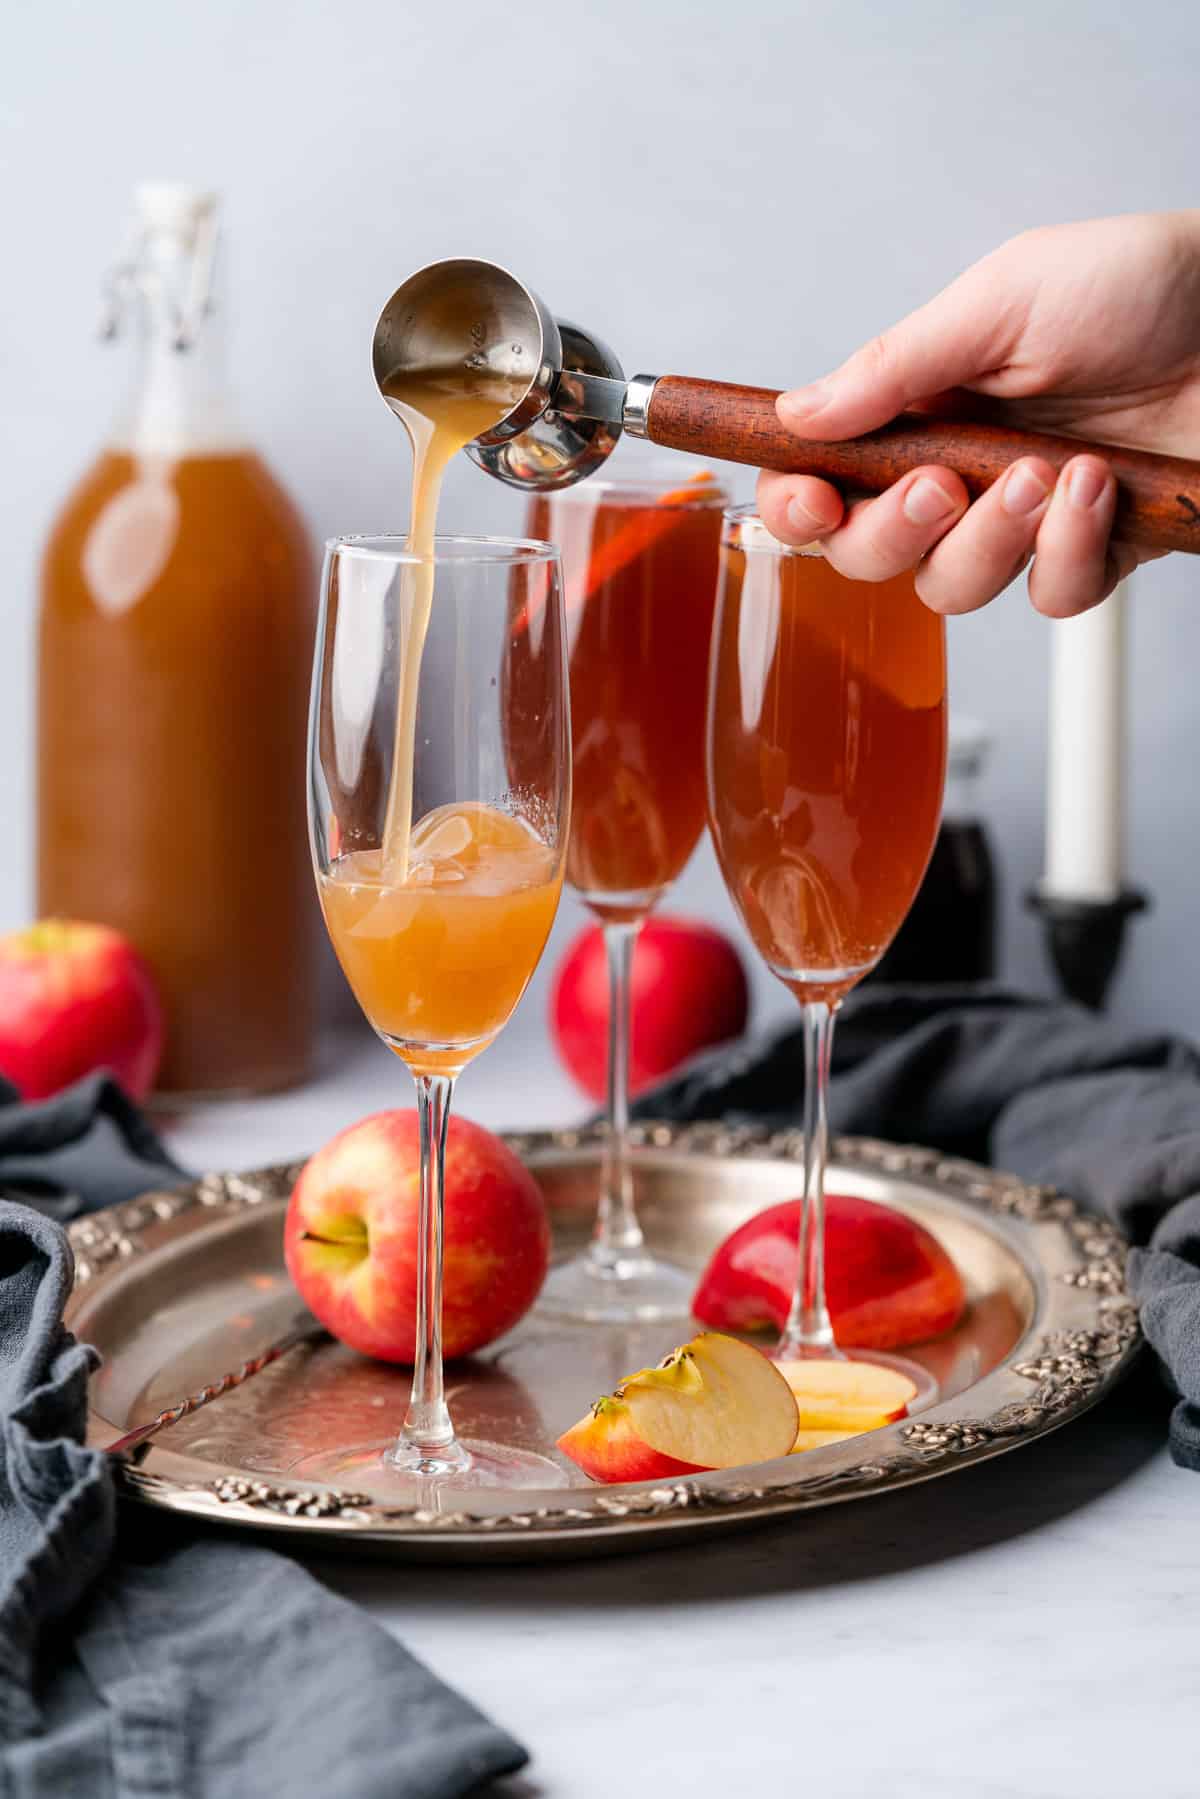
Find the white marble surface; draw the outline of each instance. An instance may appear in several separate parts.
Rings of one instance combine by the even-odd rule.
[[[1193,1799],[1198,1790],[1193,1715],[1200,1674],[1196,1532],[1200,1478],[1172,1468],[1164,1451],[1165,1400],[1149,1369],[1099,1410],[1037,1446],[903,1494],[827,1510],[758,1532],[617,1560],[505,1567],[418,1567],[321,1559],[310,1564],[325,1582],[356,1601],[526,1743],[533,1757],[528,1773],[495,1789],[509,1799],[741,1799],[741,1795],[810,1794],[820,1799],[1116,1799]],[[323,1077],[303,1092],[192,1116],[170,1130],[172,1146],[191,1166],[246,1166],[298,1154],[374,1107],[408,1100],[393,1059],[361,1037],[331,1047]],[[465,1078],[463,1109],[492,1126],[565,1121],[580,1111],[567,1083],[531,1043],[518,1060],[497,1049]]]

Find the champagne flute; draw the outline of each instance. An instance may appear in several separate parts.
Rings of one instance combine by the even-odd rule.
[[[801,1004],[805,1044],[804,1185],[797,1279],[790,1313],[774,1355],[779,1361],[837,1354],[826,1298],[824,1271],[824,1180],[828,1138],[827,1091],[835,1013],[847,993],[878,962],[915,899],[935,841],[940,815],[946,744],[946,672],[943,622],[920,603],[910,572],[880,583],[857,583],[838,574],[815,546],[792,551],[771,538],[751,507],[725,513],[709,679],[707,758],[709,824],[720,866],[731,897],[764,961]]]
[[[621,476],[588,481],[531,502],[530,534],[553,539],[561,548],[567,604],[575,794],[566,876],[603,928],[608,966],[609,1010],[607,1134],[595,1228],[588,1250],[551,1270],[539,1307],[541,1313],[572,1321],[622,1324],[689,1318],[695,1276],[650,1253],[636,1213],[628,1144],[631,970],[641,923],[688,862],[704,828],[703,740],[708,637],[713,611],[724,491],[711,475],[676,459]]]
[[[307,1459],[297,1472],[428,1505],[446,1488],[558,1486],[566,1479],[555,1463],[511,1446],[458,1440],[445,1399],[441,1346],[443,1154],[456,1077],[502,1030],[528,984],[549,935],[561,889],[570,807],[570,739],[561,575],[557,552],[547,544],[486,538],[436,538],[431,558],[411,552],[405,537],[335,539],[326,551],[309,731],[309,818],[314,866],[325,923],[349,984],[371,1025],[414,1076],[420,1124],[420,1188],[414,1372],[408,1409],[397,1441],[359,1445]],[[517,690],[509,679],[518,616],[535,622],[520,633],[522,680]],[[511,778],[508,748],[514,731],[524,745],[519,786]]]

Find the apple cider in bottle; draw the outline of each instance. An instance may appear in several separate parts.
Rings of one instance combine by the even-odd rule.
[[[114,926],[129,937],[151,965],[167,1011],[167,1038],[159,1088],[174,1097],[270,1090],[301,1078],[308,1067],[315,1023],[315,918],[305,825],[304,738],[314,619],[313,569],[306,534],[291,502],[233,423],[222,377],[220,319],[209,296],[216,222],[213,197],[172,185],[140,188],[134,237],[113,281],[111,329],[136,325],[140,353],[131,395],[110,441],[72,494],[51,529],[42,571],[37,674],[37,901],[39,914],[76,917]]]

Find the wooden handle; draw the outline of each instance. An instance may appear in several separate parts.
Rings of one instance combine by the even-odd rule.
[[[1038,455],[1058,469],[1083,450],[1099,454],[1107,461],[1119,482],[1114,536],[1142,548],[1200,553],[1200,462],[1063,437],[1022,432],[997,426],[903,414],[884,428],[845,442],[805,441],[785,430],[775,415],[776,391],[666,375],[656,381],[648,409],[647,434],[656,444],[705,456],[790,473],[807,473],[870,492],[879,492],[923,463],[949,467],[962,478],[973,499],[981,495],[1018,456]]]

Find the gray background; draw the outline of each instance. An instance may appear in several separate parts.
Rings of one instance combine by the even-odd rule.
[[[30,895],[31,660],[38,548],[57,504],[102,437],[122,382],[124,355],[93,344],[98,283],[118,244],[132,184],[141,177],[189,178],[224,193],[235,376],[245,421],[319,534],[402,527],[407,507],[407,446],[371,389],[367,350],[379,303],[415,265],[445,252],[476,253],[509,263],[561,311],[607,336],[630,367],[784,385],[815,376],[1006,236],[1034,222],[1197,203],[1200,8],[1173,0],[1048,0],[1008,7],[898,0],[713,6],[706,0],[608,0],[604,6],[209,0],[201,7],[41,2],[8,9],[0,81],[0,174],[7,281],[0,333],[0,618],[0,804],[6,850],[0,870],[0,925],[25,917]],[[1137,926],[1114,1001],[1119,1016],[1149,1024],[1200,1028],[1189,952],[1195,935],[1194,696],[1200,632],[1200,568],[1179,557],[1140,577],[1131,636],[1129,875],[1154,891],[1155,914]],[[998,740],[984,795],[1004,866],[1004,973],[1025,984],[1046,984],[1040,941],[1020,898],[1040,870],[1048,627],[1015,590],[982,614],[950,624],[954,706],[986,720]],[[446,517],[450,528],[518,529],[520,502],[466,465],[452,479]],[[700,849],[673,904],[732,923],[707,847]],[[511,1038],[532,1046],[542,1028],[543,998],[534,994]],[[791,1004],[757,969],[760,1019]]]

